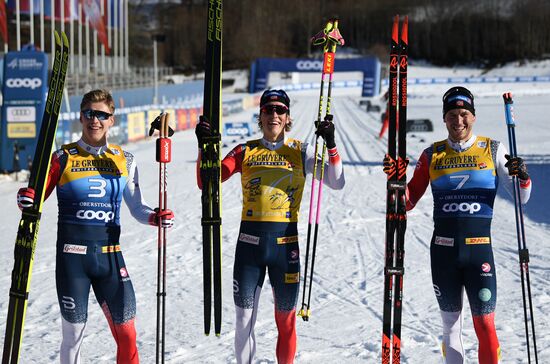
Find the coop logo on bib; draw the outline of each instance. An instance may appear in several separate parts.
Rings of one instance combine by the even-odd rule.
[[[470,214],[473,214],[480,211],[482,206],[478,203],[469,203],[463,202],[461,203],[447,203],[443,205],[442,210],[445,212],[466,212]]]

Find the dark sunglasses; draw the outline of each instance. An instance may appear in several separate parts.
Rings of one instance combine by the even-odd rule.
[[[100,121],[104,121],[108,119],[110,117],[114,115],[103,111],[88,109],[81,111],[83,115],[86,119],[91,120],[95,117]]]
[[[271,114],[275,111],[278,115],[282,115],[288,112],[289,110],[290,109],[285,106],[281,105],[266,105],[261,108],[262,113]]]

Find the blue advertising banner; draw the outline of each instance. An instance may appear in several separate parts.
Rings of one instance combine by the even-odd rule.
[[[323,65],[323,61],[319,59],[270,58],[258,58],[252,65],[250,73],[249,92],[253,93],[262,91],[268,87],[267,82],[269,72],[321,72]],[[362,91],[362,96],[372,96],[377,95],[380,91],[380,80],[381,66],[379,60],[375,57],[363,57],[359,58],[336,58],[334,65],[334,72],[347,71],[360,71],[363,73]]]
[[[227,122],[225,123],[224,124],[224,129],[223,127],[225,137],[226,136],[233,136],[246,137],[251,135],[252,133],[252,129],[249,123],[245,122]]]
[[[48,69],[48,59],[44,52],[33,50],[26,50],[17,52],[9,52],[4,57],[4,77],[2,87],[3,101],[0,134],[0,170],[13,171],[26,168],[28,161],[32,160],[36,145],[36,139],[40,128],[47,91]]]

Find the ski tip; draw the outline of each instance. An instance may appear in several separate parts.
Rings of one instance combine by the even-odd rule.
[[[405,16],[402,26],[401,33],[401,40],[404,44],[408,44],[408,16]]]
[[[63,32],[61,33],[63,44],[65,48],[69,48],[69,40],[65,32]]]
[[[503,94],[503,97],[505,104],[511,104],[513,103],[512,94],[511,92],[507,92]]]
[[[215,335],[217,338],[221,338],[221,333],[217,332],[219,333],[215,333]]]
[[[54,30],[54,35],[55,41],[58,46],[61,46],[62,44],[61,39],[57,30]]]
[[[399,15],[395,15],[394,17],[392,31],[392,38],[393,42],[398,43],[398,31]]]

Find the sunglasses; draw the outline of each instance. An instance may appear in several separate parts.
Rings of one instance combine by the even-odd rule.
[[[110,117],[114,115],[103,111],[88,109],[81,111],[83,115],[86,119],[91,120],[95,117],[100,121],[104,121],[108,119]]]
[[[272,114],[275,111],[278,115],[282,115],[286,113],[288,113],[289,110],[290,109],[285,106],[281,105],[266,105],[261,108],[261,112],[268,114]]]

